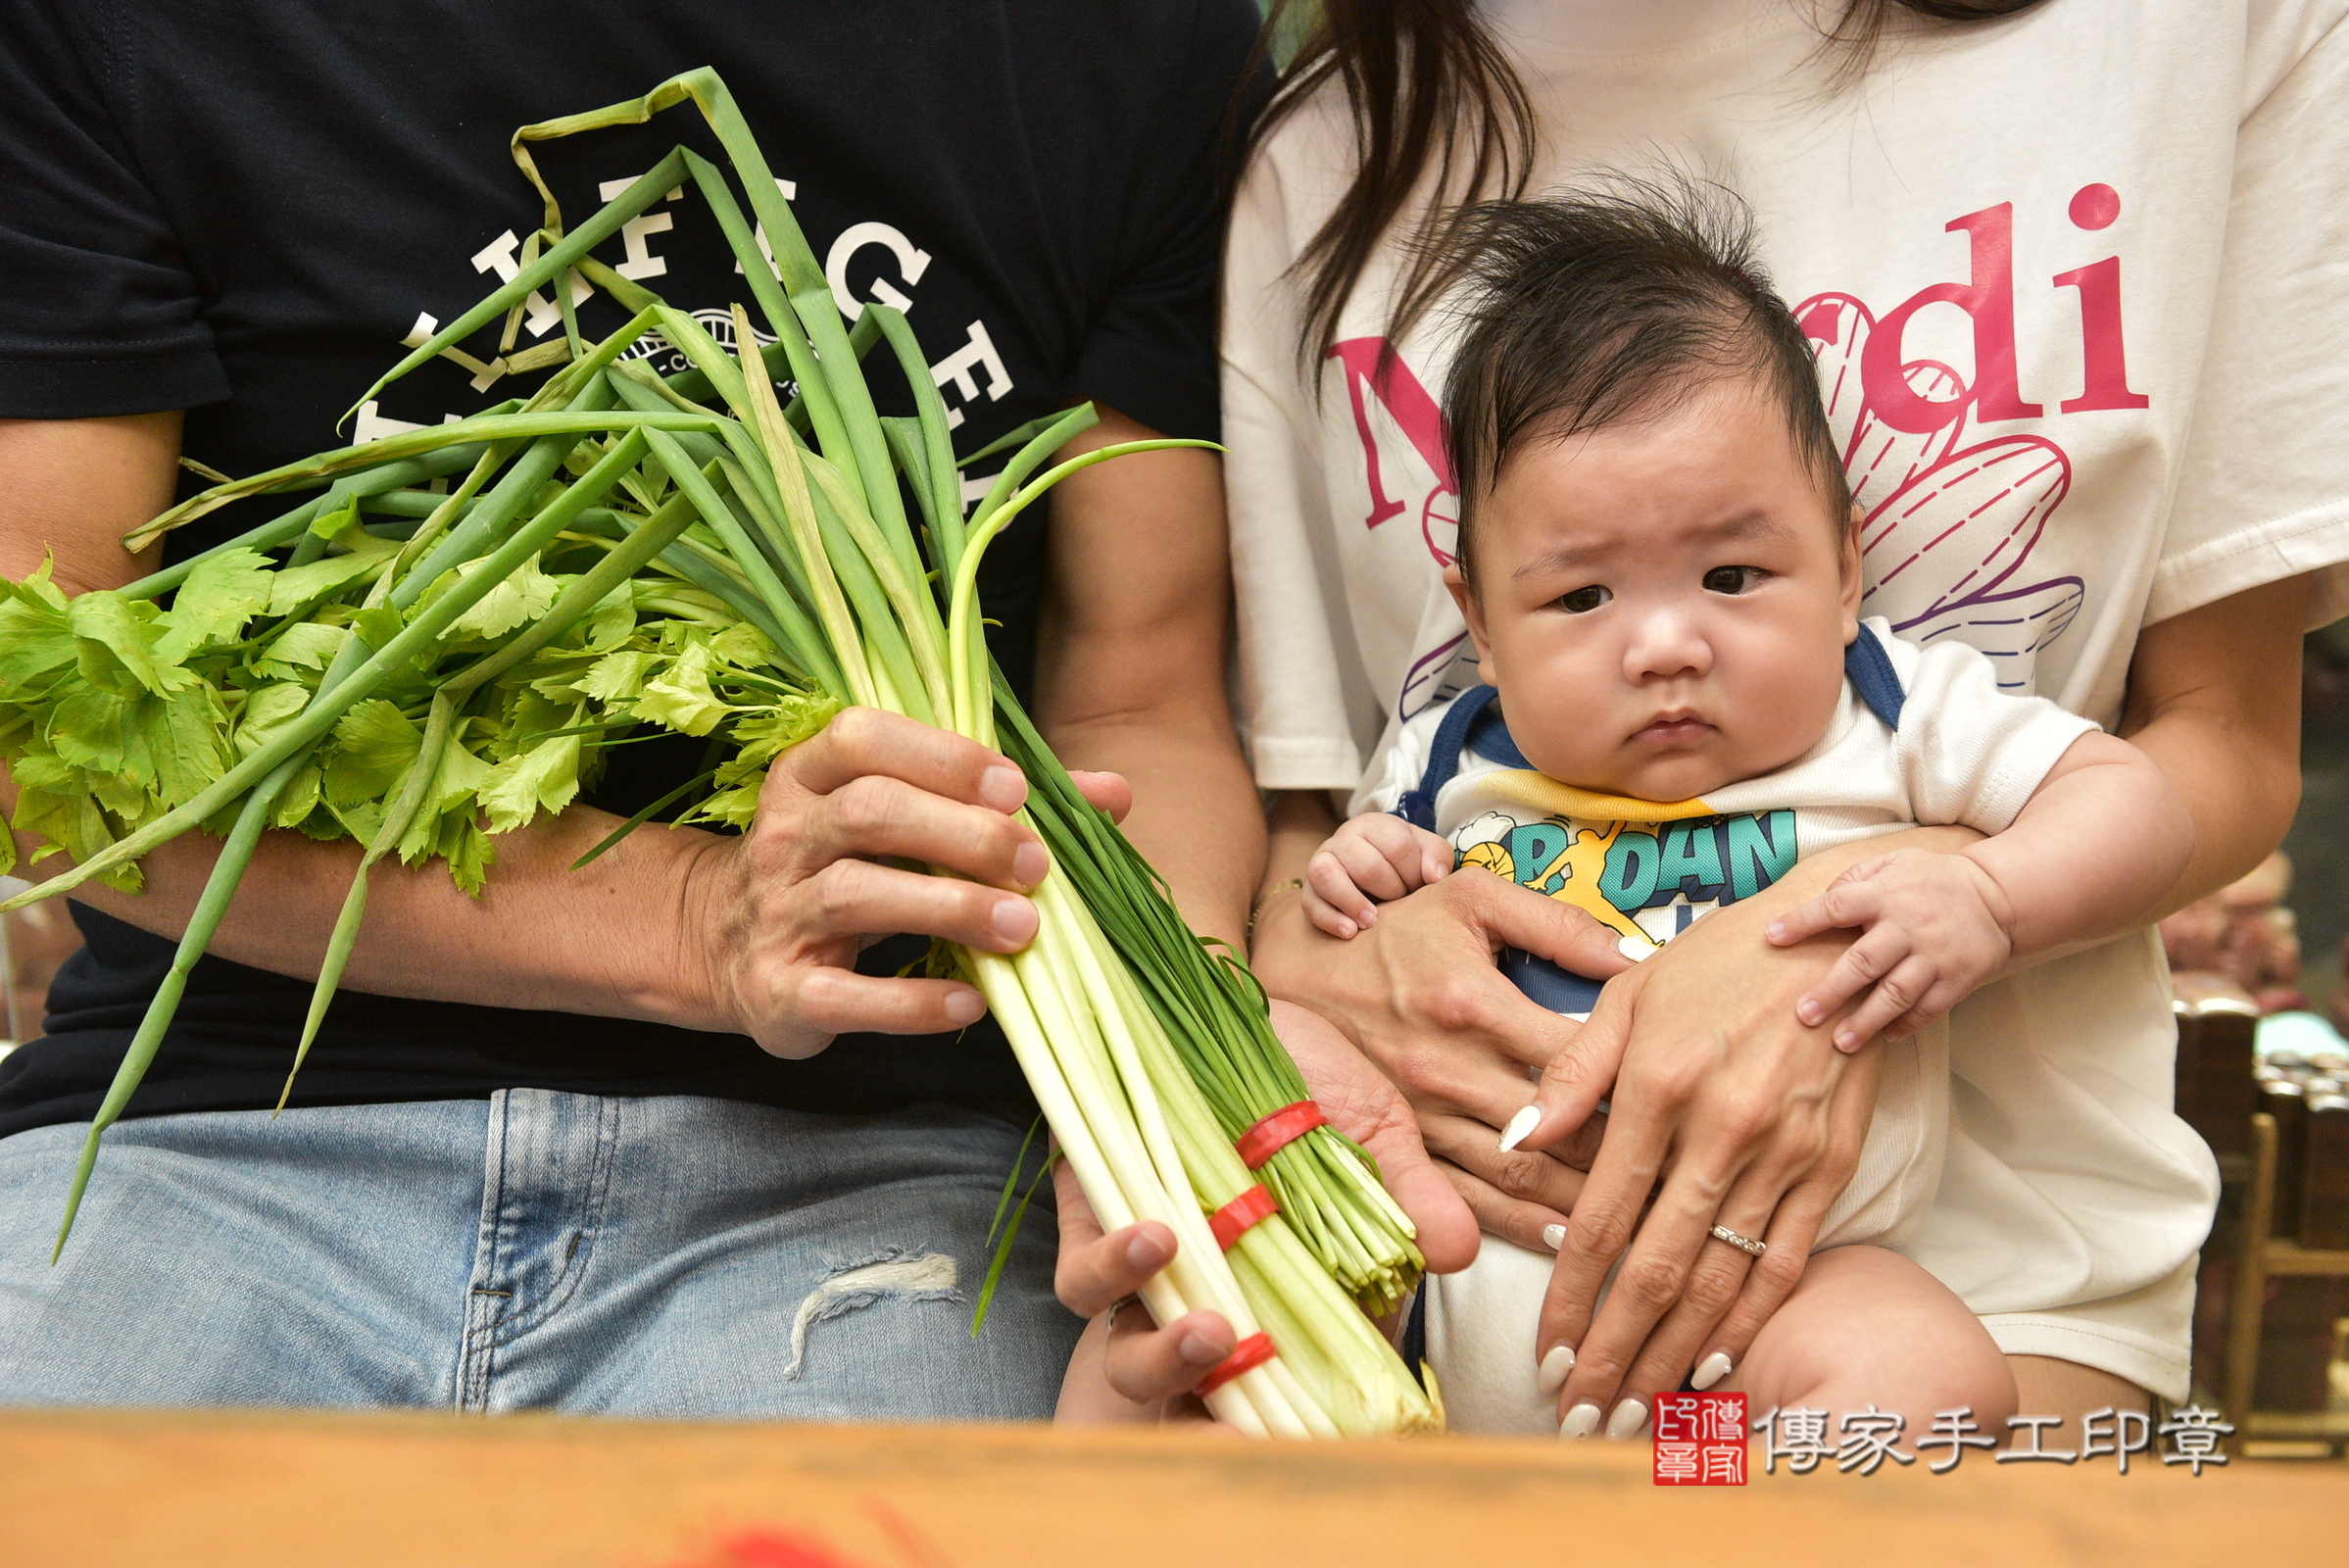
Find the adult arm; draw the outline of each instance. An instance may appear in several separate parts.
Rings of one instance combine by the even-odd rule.
[[[568,865],[618,824],[611,815],[580,807],[500,838],[498,868],[478,901],[457,892],[441,866],[380,864],[371,877],[368,916],[344,978],[349,987],[382,994],[637,1018],[750,1035],[774,1054],[803,1057],[854,1029],[915,1034],[962,1026],[981,1012],[977,992],[957,982],[856,976],[852,965],[863,936],[916,931],[1002,953],[1021,947],[1035,931],[1035,906],[1015,890],[1035,884],[1048,862],[1032,832],[1008,818],[1026,793],[1016,768],[976,743],[889,714],[854,710],[772,767],[753,832],[732,839],[688,829],[637,832],[579,873]],[[172,414],[82,420],[0,420],[0,572],[22,578],[48,557],[68,593],[123,583],[153,564],[122,550],[121,535],[167,506],[175,483],[179,418]],[[316,976],[359,850],[282,831],[267,834],[211,952],[298,979]],[[192,832],[149,854],[137,896],[85,883],[73,896],[165,938],[180,935],[218,853],[218,840]],[[948,866],[962,878],[928,877],[881,863],[895,856]],[[14,809],[14,784],[0,776],[0,805]],[[65,865],[56,856],[26,870]]]
[[[1035,714],[1040,730],[1066,764],[1123,774],[1133,792],[1123,830],[1166,879],[1193,929],[1241,947],[1264,854],[1263,815],[1234,731],[1224,678],[1231,587],[1219,459],[1204,449],[1177,449],[1130,455],[1074,474],[1052,492],[1048,580],[1038,641]],[[1104,406],[1100,422],[1058,454],[1064,460],[1105,445],[1152,438],[1157,433]]]
[[[2152,758],[2185,804],[2193,825],[2193,853],[2154,917],[2164,916],[2238,879],[2275,851],[2288,831],[2300,801],[2301,637],[2311,594],[2307,577],[2267,583],[2166,619],[2142,630],[2133,654],[2120,734]]]

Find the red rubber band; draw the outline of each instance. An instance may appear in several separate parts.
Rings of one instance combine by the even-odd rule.
[[[1249,1170],[1258,1169],[1283,1148],[1312,1129],[1327,1125],[1327,1118],[1315,1102],[1302,1101],[1281,1108],[1264,1117],[1237,1140],[1235,1148]]]
[[[1261,1183],[1253,1186],[1209,1215],[1209,1227],[1222,1250],[1229,1251],[1247,1231],[1279,1210],[1277,1203]]]
[[[1278,1353],[1267,1334],[1260,1332],[1242,1341],[1233,1353],[1208,1372],[1197,1387],[1197,1393],[1203,1396],[1243,1374],[1266,1363]]]

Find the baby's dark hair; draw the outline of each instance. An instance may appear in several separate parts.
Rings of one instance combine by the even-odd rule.
[[[1463,329],[1444,398],[1460,507],[1458,557],[1468,572],[1476,514],[1511,454],[1532,438],[1561,439],[1664,412],[1709,383],[1727,377],[1753,376],[1784,406],[1789,432],[1810,464],[1836,527],[1848,516],[1851,499],[1804,333],[1754,259],[1755,225],[1743,202],[1717,186],[1613,177],[1601,185],[1549,199],[1484,203],[1463,212],[1443,264],[1469,291],[1453,314]]]

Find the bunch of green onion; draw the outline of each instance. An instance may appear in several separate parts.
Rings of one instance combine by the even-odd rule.
[[[1077,409],[957,461],[944,405],[901,313],[868,303],[851,331],[724,84],[701,70],[632,102],[518,130],[514,155],[548,206],[515,276],[401,361],[366,396],[442,354],[504,315],[503,368],[554,370],[530,399],[215,486],[131,534],[132,548],[244,496],[318,490],[291,512],[126,588],[67,599],[38,573],[0,602],[0,745],[22,787],[16,824],[77,864],[13,902],[52,896],[92,877],[135,888],[139,856],[198,825],[226,839],[183,940],[89,1132],[57,1242],[62,1250],[108,1128],[139,1083],[265,830],[281,826],[366,845],[292,1066],[308,1052],[356,940],[374,862],[443,858],[461,885],[477,891],[501,833],[567,805],[610,748],[649,731],[710,736],[710,768],[593,851],[698,788],[683,819],[747,826],[768,762],[852,703],[952,729],[1010,755],[1032,781],[1025,814],[1052,853],[1037,939],[1014,956],[953,950],[946,961],[979,986],[1002,1025],[1060,1147],[1105,1227],[1157,1218],[1180,1238],[1180,1255],[1143,1294],[1160,1322],[1208,1307],[1278,1351],[1208,1395],[1215,1414],[1249,1434],[1325,1437],[1429,1428],[1441,1417],[1364,1313],[1392,1309],[1416,1282],[1421,1256],[1366,1153],[1328,1127],[1307,1131],[1251,1172],[1234,1143],[1263,1117],[1309,1097],[1248,972],[1186,929],[1154,874],[1108,819],[1083,800],[1013,700],[984,644],[975,574],[990,540],[1067,472],[1128,452],[1198,443],[1140,441],[1045,466],[1095,416]],[[747,309],[733,307],[735,349],[588,253],[687,179],[708,199],[774,341],[761,351]],[[527,153],[528,143],[649,118],[690,99],[712,126],[748,197],[756,231],[719,167],[681,146],[571,231]],[[860,363],[882,341],[914,392],[913,416],[878,416]],[[582,337],[566,273],[606,291],[632,318],[600,343]],[[1223,1250],[1207,1218],[1260,1180],[1279,1207]],[[563,339],[514,354],[523,302],[555,283]],[[1014,446],[1001,476],[966,518],[957,467]],[[692,368],[663,380],[640,361],[662,338]]]

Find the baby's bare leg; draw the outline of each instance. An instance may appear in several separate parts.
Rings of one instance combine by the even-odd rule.
[[[1746,1392],[1751,1414],[1799,1406],[1841,1415],[1868,1407],[1903,1414],[1911,1435],[1929,1431],[1935,1412],[1969,1405],[1982,1432],[2002,1438],[2018,1400],[2013,1373],[1986,1330],[1948,1288],[1909,1259],[1882,1248],[1849,1245],[1812,1256],[1800,1284],[1756,1338],[1743,1363],[1721,1387]]]

